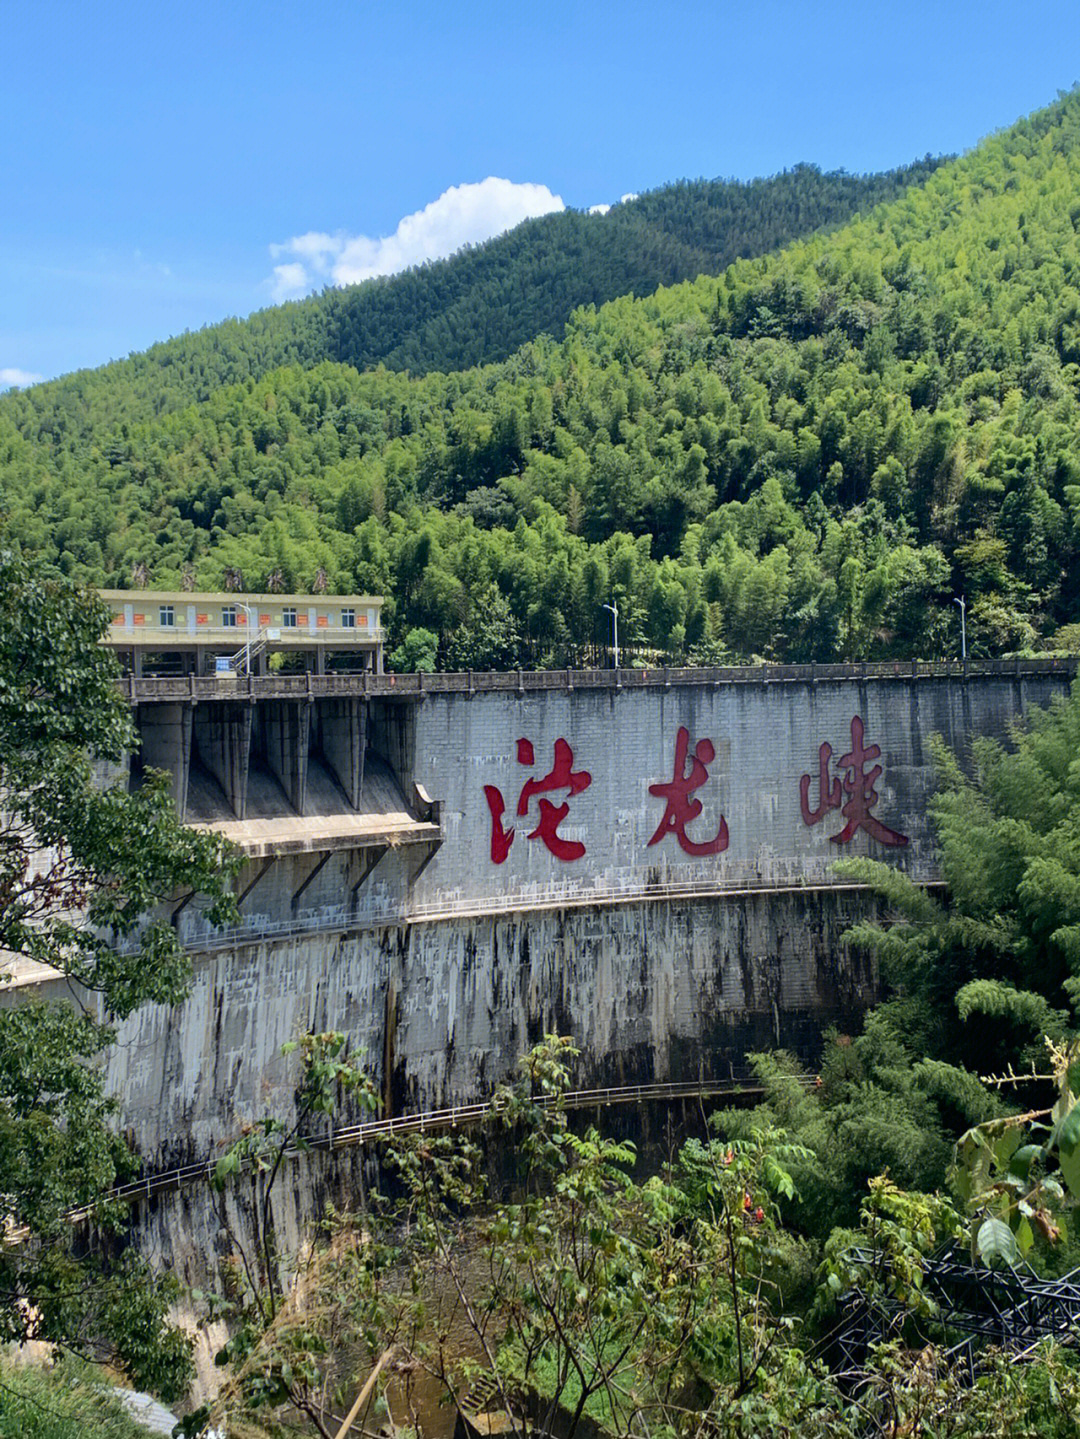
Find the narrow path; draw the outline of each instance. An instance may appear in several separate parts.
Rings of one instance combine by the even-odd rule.
[[[352,1125],[332,1128],[328,1133],[305,1137],[305,1148],[291,1147],[286,1153],[295,1158],[309,1151],[327,1151],[354,1147],[399,1134],[452,1130],[478,1124],[495,1113],[491,1100],[458,1106],[365,1121]],[[732,1096],[744,1097],[763,1094],[763,1088],[754,1077],[644,1084],[571,1091],[563,1097],[567,1109],[601,1108],[642,1102]],[[151,1174],[110,1190],[104,1197],[133,1204],[159,1193],[209,1181],[218,1161],[210,1159]],[[532,1101],[540,1107],[550,1107],[552,1100],[541,1095]],[[74,1220],[84,1218],[88,1211],[80,1210],[71,1215]]]

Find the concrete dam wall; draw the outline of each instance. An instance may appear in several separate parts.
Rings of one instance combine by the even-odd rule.
[[[108,1071],[125,1127],[153,1170],[208,1157],[244,1123],[272,1109],[287,1117],[295,1081],[279,1050],[299,1029],[343,1029],[366,1055],[392,1113],[472,1101],[513,1071],[517,1058],[548,1029],[572,1035],[584,1051],[577,1078],[585,1084],[719,1077],[741,1067],[746,1050],[779,1043],[811,1054],[825,1024],[853,1025],[874,994],[874,974],[840,936],[875,907],[867,891],[841,885],[831,869],[836,858],[865,854],[932,884],[938,878],[926,804],[935,784],[929,742],[934,733],[963,755],[976,735],[1005,737],[1011,722],[1067,688],[1071,667],[1045,662],[986,666],[983,673],[788,669],[731,680],[702,670],[668,674],[387,677],[351,696],[277,693],[217,696],[209,680],[194,706],[166,689],[186,681],[144,681],[134,698],[155,764],[169,763],[192,822],[215,823],[243,846],[241,927],[225,935],[209,930],[195,896],[179,896],[170,912],[194,955],[192,994],[182,1006],[145,1008],[120,1024]],[[69,992],[37,977],[34,992]]]
[[[831,867],[839,856],[872,856],[933,885],[939,878],[926,806],[934,788],[931,735],[965,756],[977,735],[1006,739],[1010,723],[1068,689],[1073,665],[1034,661],[947,672],[945,667],[579,675],[261,678],[244,692],[220,691],[213,680],[132,680],[144,764],[167,769],[188,822],[222,829],[241,847],[240,924],[228,934],[211,930],[196,895],[174,895],[166,910],[193,954],[192,993],[178,1007],[146,1006],[121,1023],[106,1063],[122,1126],[152,1174],[215,1158],[245,1124],[268,1113],[290,1118],[297,1074],[280,1047],[302,1030],[343,1029],[377,1076],[387,1113],[399,1114],[472,1102],[514,1071],[518,1057],[548,1030],[572,1035],[582,1051],[576,1085],[719,1080],[743,1068],[747,1051],[781,1044],[812,1058],[827,1024],[853,1030],[876,994],[873,967],[841,938],[854,921],[879,913],[869,891],[840,882]],[[213,1287],[230,1243],[217,1206],[224,1203],[234,1232],[246,1231],[245,1188],[218,1201],[204,1182],[147,1196],[132,1210],[141,1249],[193,1285]],[[367,1163],[362,1150],[312,1154],[287,1166],[271,1208],[280,1245],[289,1253],[328,1200],[348,1205]],[[0,998],[71,996],[66,981],[26,972]],[[212,1388],[216,1331],[200,1341],[201,1388]]]
[[[210,1156],[247,1121],[267,1112],[290,1113],[296,1071],[280,1055],[281,1045],[303,1030],[345,1029],[379,1076],[393,1114],[469,1103],[513,1073],[516,1059],[549,1030],[573,1035],[584,1054],[577,1073],[582,1083],[617,1084],[727,1075],[750,1050],[783,1043],[811,1053],[823,1023],[853,1024],[873,994],[873,974],[839,941],[842,930],[867,912],[865,897],[856,890],[820,890],[746,893],[718,899],[644,901],[598,909],[560,908],[261,940],[197,956],[191,996],[182,1007],[147,1007],[122,1025],[110,1061],[110,1083],[122,1100],[123,1120],[155,1171]]]

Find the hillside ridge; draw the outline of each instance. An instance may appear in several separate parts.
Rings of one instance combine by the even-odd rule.
[[[11,535],[48,553],[68,573],[94,581],[385,592],[398,665],[480,668],[595,661],[611,634],[603,604],[617,598],[626,653],[650,662],[931,658],[959,652],[958,597],[964,597],[973,656],[1080,646],[1080,92],[1074,91],[842,228],[651,294],[576,309],[561,340],[541,335],[498,364],[442,375],[294,364],[213,392],[205,402],[146,421],[81,432],[80,401],[63,406],[0,407],[0,466]]]
[[[504,235],[410,270],[257,311],[245,320],[229,319],[159,343],[144,352],[35,386],[30,406],[39,410],[54,402],[74,417],[103,386],[109,386],[114,420],[137,421],[206,400],[219,386],[261,376],[282,365],[298,363],[308,368],[327,359],[365,369],[379,364],[416,373],[453,370],[500,361],[541,332],[560,335],[573,309],[720,271],[736,257],[763,253],[812,230],[841,223],[857,211],[923,181],[942,160],[927,158],[878,175],[856,176],[801,164],[770,178],[748,181],[681,181],[641,195],[603,215],[570,210],[525,221]],[[0,406],[22,411],[27,396],[0,396]]]

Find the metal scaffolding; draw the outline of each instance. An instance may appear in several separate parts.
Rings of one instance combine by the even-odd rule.
[[[918,1326],[939,1328],[945,1338],[963,1337],[946,1352],[955,1362],[966,1363],[973,1377],[979,1341],[1016,1354],[1047,1338],[1073,1347],[1080,1336],[1080,1268],[1056,1279],[1042,1279],[1027,1265],[997,1270],[973,1265],[952,1247],[926,1260],[921,1290],[936,1310],[930,1318],[920,1317]],[[856,1288],[845,1297],[843,1319],[834,1336],[838,1369],[852,1374],[862,1370],[873,1345],[898,1336],[910,1315],[897,1301],[869,1298]],[[869,1271],[881,1268],[881,1256],[870,1250],[853,1250],[848,1258]]]

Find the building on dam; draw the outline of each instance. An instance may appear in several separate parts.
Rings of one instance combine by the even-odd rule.
[[[103,590],[99,594],[112,610],[112,621],[104,642],[118,653],[127,670],[135,676],[264,674],[277,667],[320,674],[368,671],[379,674],[383,671],[382,597],[359,595],[254,594],[225,592],[164,592]]]

